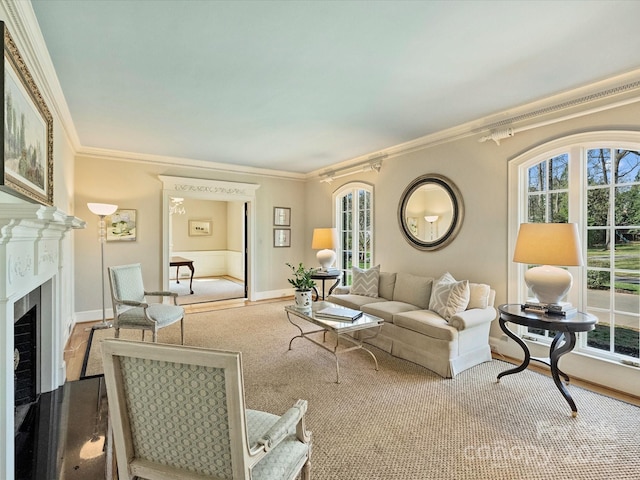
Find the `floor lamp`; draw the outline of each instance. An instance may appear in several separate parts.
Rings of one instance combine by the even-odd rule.
[[[104,244],[106,240],[106,233],[105,216],[113,214],[117,210],[118,206],[117,205],[97,203],[88,203],[87,205],[90,211],[100,217],[98,230],[99,236],[99,240],[101,248],[101,288],[102,310],[102,323],[94,325],[92,329],[100,329],[111,328],[112,324],[106,322],[104,273]]]

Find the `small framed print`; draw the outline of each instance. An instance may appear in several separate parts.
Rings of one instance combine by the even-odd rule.
[[[276,228],[274,231],[274,247],[291,247],[290,239],[291,241],[291,229],[283,229]]]
[[[119,209],[111,215],[105,217],[106,233],[106,239],[108,242],[119,241],[136,241],[136,209]]]
[[[189,220],[188,222],[189,232],[189,236],[207,236],[211,235],[212,221],[210,220]]]
[[[290,226],[290,221],[291,209],[287,207],[274,207],[274,226]]]

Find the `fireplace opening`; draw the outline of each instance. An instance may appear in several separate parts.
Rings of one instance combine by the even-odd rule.
[[[31,459],[34,454],[33,448],[38,431],[38,426],[40,391],[40,326],[41,316],[40,301],[41,293],[39,287],[14,303],[14,428],[16,473],[20,473],[22,461]],[[27,465],[32,462],[28,460]]]

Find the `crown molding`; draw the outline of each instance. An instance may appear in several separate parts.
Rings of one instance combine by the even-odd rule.
[[[325,177],[338,170],[353,168],[374,158],[382,157],[386,160],[417,151],[477,135],[480,142],[489,139],[494,135],[502,139],[512,136],[518,132],[591,114],[619,107],[640,101],[640,68],[632,71],[532,102],[437,132],[369,154],[357,157],[308,173],[306,178]]]
[[[237,165],[210,161],[148,154],[144,154],[129,152],[89,147],[81,147],[76,153],[77,158],[82,156],[100,160],[117,161],[147,164],[165,165],[173,167],[178,166],[204,170],[212,172],[220,172],[237,174],[250,175],[261,177],[275,178],[304,181],[307,175],[298,173]]]
[[[81,145],[66,100],[34,11],[30,1],[10,0],[0,0],[0,6],[7,14],[5,21],[10,33],[31,73],[49,108],[60,123],[68,142],[76,151]]]

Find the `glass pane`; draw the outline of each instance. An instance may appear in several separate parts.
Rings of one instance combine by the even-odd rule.
[[[545,336],[546,331],[542,329],[532,328],[528,328],[528,333],[536,335]]]
[[[609,217],[609,188],[597,188],[595,189],[591,189],[587,191],[587,218],[588,226],[610,226]]]
[[[589,185],[608,185],[610,182],[610,172],[611,164],[610,149],[593,149],[587,151],[587,180]]]
[[[615,283],[614,300],[615,304],[614,309],[618,311],[633,313],[640,313],[640,297],[639,293],[640,283],[640,273],[616,272],[615,275]]]
[[[591,307],[607,309],[610,308],[610,273],[607,271],[599,271],[588,269],[587,272],[587,305]]]
[[[610,323],[606,322],[600,319],[594,330],[587,333],[587,345],[590,347],[595,348],[609,352],[612,350],[611,345],[611,332],[612,328]]]
[[[620,229],[616,229],[615,254],[615,267],[619,269],[633,270],[636,272],[640,272],[640,240],[636,240],[638,236],[637,230]]]
[[[550,172],[549,170],[549,177],[550,190],[568,189],[568,159],[569,161],[568,153],[549,159]]]
[[[616,226],[636,226],[640,225],[640,185],[629,186],[617,187],[615,190],[615,222]]]
[[[568,223],[568,193],[552,193],[550,196],[550,216],[549,223]]]
[[[639,350],[640,342],[639,337],[640,321],[638,316],[616,314],[615,320],[614,351],[617,353],[637,358],[639,358]]]
[[[545,223],[546,219],[546,196],[542,195],[529,195],[528,222],[535,223]]]
[[[545,176],[546,168],[546,160],[528,169],[528,175],[529,179],[528,184],[528,192],[537,192],[544,191],[546,188]]]
[[[610,268],[610,255],[608,235],[609,230],[603,229],[598,229],[596,230],[589,230],[587,233],[587,266],[591,267]]]
[[[631,183],[640,181],[640,153],[635,151],[625,150],[616,150],[616,161],[617,165],[616,174],[616,184],[627,183]]]

